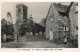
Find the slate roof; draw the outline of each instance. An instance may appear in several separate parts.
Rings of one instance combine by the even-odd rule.
[[[67,5],[62,5],[59,3],[60,4],[53,3],[54,7],[56,8],[58,12],[66,12],[68,7]]]

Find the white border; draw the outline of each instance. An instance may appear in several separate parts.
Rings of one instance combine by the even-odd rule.
[[[27,50],[27,52],[40,52],[40,51],[34,50],[34,51],[32,51],[32,49],[54,49],[53,51],[50,51],[50,50],[47,51],[42,51],[42,52],[48,52],[49,51],[49,52],[80,52],[79,48],[0,48],[0,52],[18,52],[19,51],[19,52],[23,52],[26,51],[26,50],[22,50],[22,49],[30,49],[30,51]],[[71,1],[78,1],[78,4],[79,4],[78,10],[80,11],[79,7],[80,8],[80,4],[79,3],[80,1],[79,0],[0,0],[0,20],[1,20],[1,2],[71,2]],[[80,24],[79,24],[80,22],[79,22],[79,19],[80,19],[79,16],[80,15],[80,12],[78,12],[78,25],[80,27]],[[63,49],[63,50],[55,50],[55,49]],[[79,32],[80,32],[80,30],[78,31],[78,35],[80,34]],[[0,34],[1,34],[1,28],[0,28]],[[1,23],[0,23],[0,27],[1,27]],[[1,35],[0,35],[0,39],[1,39]],[[78,40],[78,42],[80,43],[80,41]],[[16,49],[20,49],[20,51]],[[80,36],[79,36],[79,39],[80,39]],[[0,43],[0,46],[1,46],[1,43]],[[0,40],[0,42],[2,41]],[[0,22],[2,22],[0,21]],[[80,46],[80,45],[79,45]]]

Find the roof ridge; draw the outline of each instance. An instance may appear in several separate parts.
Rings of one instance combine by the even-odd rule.
[[[53,3],[54,7],[56,8],[58,12],[66,12],[66,11],[68,7],[67,5],[63,5],[59,3],[57,4],[58,3]]]

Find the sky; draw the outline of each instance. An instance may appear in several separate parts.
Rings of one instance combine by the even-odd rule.
[[[6,19],[7,13],[8,12],[10,12],[12,17],[13,22],[15,25],[16,19],[16,6],[17,4],[21,4],[21,3],[26,5],[27,7],[28,5],[28,17],[30,13],[31,15],[32,13],[33,20],[38,23],[42,20],[40,19],[46,18],[49,8],[52,2],[2,2],[1,7],[1,19],[4,19],[2,18]],[[65,3],[61,2],[61,4],[65,5],[69,5],[71,3],[67,2]]]

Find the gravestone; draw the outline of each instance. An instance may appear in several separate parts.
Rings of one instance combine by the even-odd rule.
[[[3,39],[5,43],[7,39],[6,38],[6,34],[3,34]]]

